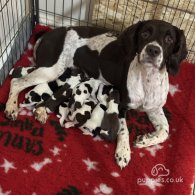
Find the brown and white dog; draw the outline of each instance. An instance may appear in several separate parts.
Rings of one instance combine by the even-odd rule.
[[[126,166],[130,160],[130,155],[129,134],[126,123],[125,114],[128,109],[137,109],[146,112],[155,129],[153,133],[138,137],[134,145],[138,147],[145,147],[163,142],[167,139],[169,131],[169,125],[162,109],[166,101],[169,86],[168,79],[168,73],[173,74],[178,72],[180,62],[187,56],[186,41],[183,31],[167,22],[156,20],[150,20],[137,23],[129,27],[118,36],[106,30],[99,29],[95,27],[71,27],[67,28],[63,27],[54,30],[45,34],[39,39],[36,45],[36,69],[24,77],[12,79],[10,91],[5,111],[7,117],[13,120],[17,119],[18,109],[18,94],[26,88],[38,84],[52,81],[59,77],[67,67],[79,67],[89,76],[114,86],[119,90],[120,96],[119,114],[120,116],[120,126],[118,132],[118,138],[115,156],[118,165],[122,168]]]

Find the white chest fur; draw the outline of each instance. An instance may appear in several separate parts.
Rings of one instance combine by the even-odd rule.
[[[138,62],[137,57],[137,55],[132,62],[129,69],[128,73],[127,84],[128,91],[130,99],[130,103],[128,105],[130,109],[138,109],[144,111],[151,111],[163,106],[165,104],[167,97],[169,84],[168,79],[168,74],[166,70],[165,69],[160,71],[156,68],[151,66],[152,67],[146,67]]]

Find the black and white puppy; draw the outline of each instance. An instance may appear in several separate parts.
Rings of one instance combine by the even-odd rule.
[[[44,102],[49,98],[57,91],[63,86],[64,86],[66,82],[66,88],[72,88],[79,83],[86,77],[84,77],[84,73],[77,68],[75,69],[67,68],[63,73],[62,75],[58,77],[55,81],[43,83],[37,85],[27,93],[25,95],[25,99],[24,103],[20,104],[20,108],[21,107],[35,106],[43,102]],[[12,78],[18,78],[23,77],[34,70],[36,68],[34,67],[17,67],[13,69],[12,69],[9,74]],[[55,97],[51,97],[54,98],[55,100]],[[68,89],[67,92],[68,94]]]
[[[166,118],[163,112],[162,107],[166,101],[169,86],[168,79],[168,73],[173,74],[178,72],[180,62],[187,56],[186,41],[183,31],[167,22],[157,20],[141,21],[129,27],[118,36],[113,34],[108,31],[92,27],[81,27],[59,28],[47,33],[40,39],[36,49],[36,65],[37,69],[24,77],[12,79],[10,91],[5,111],[7,117],[13,120],[17,119],[18,109],[18,94],[27,87],[55,80],[69,67],[79,67],[89,76],[103,81],[116,87],[120,93],[120,103],[119,107],[120,121],[120,125],[118,133],[118,138],[115,156],[118,165],[122,168],[128,164],[130,159],[129,133],[126,125],[125,114],[128,109],[138,109],[147,113],[155,129],[154,133],[141,136],[136,140],[135,145],[138,147],[144,147],[156,144],[161,143],[167,139],[169,130],[169,126]]]

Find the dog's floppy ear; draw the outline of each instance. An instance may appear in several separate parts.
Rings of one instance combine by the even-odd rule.
[[[119,34],[118,40],[124,51],[126,55],[131,54],[134,56],[136,54],[137,50],[137,46],[136,45],[138,44],[136,44],[138,32],[142,25],[143,25],[144,21],[141,21],[137,23],[132,25],[124,30],[120,35]]]
[[[173,52],[167,60],[166,63],[168,73],[175,75],[179,70],[179,68],[181,61],[185,59],[187,55],[186,40],[183,30],[181,30],[176,27],[174,27],[176,32],[176,43],[174,47]]]

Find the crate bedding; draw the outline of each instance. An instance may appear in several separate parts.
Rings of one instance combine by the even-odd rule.
[[[170,88],[167,102],[164,109],[170,125],[170,135],[168,139],[165,143],[141,149],[133,148],[133,141],[136,136],[154,130],[145,114],[134,111],[129,111],[127,118],[128,127],[130,132],[130,141],[132,153],[129,166],[121,170],[116,164],[114,158],[116,143],[112,143],[104,141],[98,136],[94,137],[83,135],[79,129],[75,128],[67,128],[61,127],[57,117],[53,114],[50,115],[46,124],[42,125],[34,119],[31,108],[21,108],[19,114],[17,121],[8,121],[3,113],[5,104],[8,97],[10,77],[6,79],[3,85],[0,89],[0,160],[0,194],[37,194],[95,194],[99,195],[110,194],[144,194],[148,195],[155,194],[192,194],[195,171],[195,157],[194,153],[195,143],[195,66],[186,62],[181,65],[180,73],[175,77],[170,77]],[[37,25],[34,30],[31,37],[27,48],[14,67],[21,66],[30,66],[32,63],[32,46],[35,40],[35,36],[42,31],[50,31],[48,27]],[[24,94],[29,90],[25,90],[19,97],[19,102],[24,101]]]

